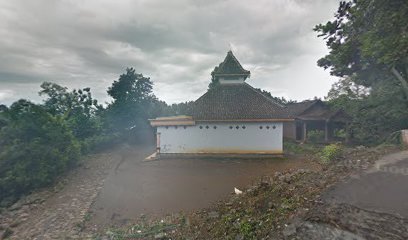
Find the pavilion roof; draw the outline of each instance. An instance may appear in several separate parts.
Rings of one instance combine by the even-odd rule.
[[[342,110],[335,110],[331,109],[328,105],[320,100],[306,100],[306,101],[295,103],[288,104],[286,107],[290,115],[293,119],[310,120],[332,120],[344,122],[349,120],[351,118]]]
[[[312,106],[317,103],[318,100],[307,100],[301,102],[291,103],[286,106],[287,110],[292,117],[294,118],[302,114],[303,113]]]
[[[215,67],[214,71],[211,73],[214,77],[218,78],[219,77],[228,77],[243,76],[244,78],[245,79],[250,76],[250,71],[244,69],[232,52],[230,49],[227,54],[223,62],[218,65],[220,66]]]

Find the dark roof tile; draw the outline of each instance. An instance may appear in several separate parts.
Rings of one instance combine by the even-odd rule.
[[[250,71],[244,69],[242,66],[233,54],[232,51],[229,51],[223,62],[219,64],[219,66],[215,68],[212,74],[214,77],[227,76],[243,76],[246,78],[250,75]]]
[[[311,120],[330,120],[328,119],[334,120],[345,121],[351,118],[342,110],[335,110],[331,109],[328,105],[320,100],[307,100],[302,102],[296,103],[287,104],[286,108],[292,119]]]
[[[286,108],[275,102],[246,83],[241,84],[233,84],[221,85],[209,91],[194,102],[193,109],[193,119],[198,121],[203,120],[238,120],[261,119],[289,119],[289,114],[286,110]]]
[[[296,117],[304,112],[318,101],[319,100],[307,100],[301,102],[291,103],[286,106],[288,112],[292,117]]]

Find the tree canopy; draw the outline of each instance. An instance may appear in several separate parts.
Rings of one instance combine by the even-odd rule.
[[[26,100],[19,100],[11,105],[9,109],[4,109],[0,114],[2,118],[7,119],[6,123],[0,127],[0,204],[2,201],[12,201],[19,196],[33,189],[44,186],[50,183],[60,174],[70,167],[74,165],[79,158],[80,152],[80,147],[69,129],[60,117],[54,117],[42,107]]]
[[[97,100],[93,98],[89,87],[77,90],[75,89],[70,92],[66,88],[54,83],[45,82],[41,84],[41,91],[38,93],[42,96],[47,96],[43,104],[45,108],[49,113],[63,117],[67,124],[71,129],[75,137],[82,139],[90,137],[97,134],[101,131],[100,120],[97,115],[102,110],[102,106],[98,104]]]
[[[142,122],[146,122],[148,113],[148,109],[151,103],[156,97],[152,94],[153,84],[149,78],[135,72],[134,68],[127,68],[125,74],[120,75],[119,79],[114,81],[112,85],[107,92],[113,99],[113,102],[108,107],[108,116],[111,126],[116,129],[124,131],[133,127]]]
[[[408,128],[408,7],[406,0],[359,0],[355,1],[341,1],[334,20],[318,25],[314,28],[325,40],[330,52],[318,61],[318,65],[329,70],[332,75],[340,77],[340,81],[333,86],[328,95],[328,99],[333,106],[345,109],[353,118],[350,130],[357,141],[364,144],[377,143],[384,141],[394,132],[404,128]]]
[[[330,50],[329,54],[318,61],[319,66],[330,69],[332,75],[343,77],[351,77],[358,84],[368,87],[372,87],[381,82],[398,81],[399,86],[404,93],[407,100],[408,98],[408,5],[406,0],[359,0],[355,1],[342,1],[335,16],[335,20],[322,24],[317,25],[314,30],[319,32],[319,36],[324,37],[327,45]]]

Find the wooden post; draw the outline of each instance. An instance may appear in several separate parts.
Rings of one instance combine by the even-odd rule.
[[[402,142],[406,148],[407,146],[408,148],[408,130],[401,130],[401,134]]]
[[[344,129],[346,133],[345,142],[346,144],[350,143],[350,141],[352,137],[352,133],[350,129],[350,123],[348,122],[346,122],[344,126]]]
[[[303,121],[303,142],[302,140],[303,143],[306,142],[307,138],[307,126],[306,121]]]
[[[329,142],[329,120],[326,120],[325,123],[325,141],[326,143]]]

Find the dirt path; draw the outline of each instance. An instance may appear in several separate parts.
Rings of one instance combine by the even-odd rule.
[[[77,239],[82,238],[80,231],[88,217],[88,209],[96,197],[103,184],[108,171],[113,168],[118,160],[118,150],[112,153],[107,153],[94,155],[85,160],[81,166],[71,172],[65,177],[52,189],[44,190],[28,196],[15,204],[7,211],[0,215],[0,222],[4,231],[13,231],[9,239]]]
[[[376,162],[375,166],[360,175],[334,186],[322,196],[325,202],[336,204],[343,203],[355,206],[364,209],[390,213],[403,216],[408,218],[408,189],[408,150],[391,154],[385,156]]]
[[[234,187],[243,188],[249,185],[264,175],[272,175],[277,171],[312,167],[311,162],[296,158],[286,159],[169,159],[149,162],[143,161],[145,157],[151,154],[155,149],[151,146],[124,146],[109,153],[94,155],[85,160],[81,166],[71,172],[58,183],[55,187],[35,193],[23,199],[4,212],[0,216],[0,236],[6,231],[12,230],[11,239],[89,239],[94,234],[112,225],[126,224],[126,221],[139,218],[141,214],[161,214],[193,210],[205,207],[229,195]]]
[[[352,178],[334,185],[322,195],[322,202],[318,205],[304,217],[302,221],[294,221],[292,225],[286,229],[286,233],[287,239],[376,239],[390,239],[401,240],[408,239],[408,193],[408,151],[403,151],[391,154],[383,157],[371,168]]]
[[[100,193],[92,206],[91,220],[86,225],[92,227],[94,232],[113,226],[121,226],[138,219],[141,215],[156,216],[196,210],[208,207],[213,203],[229,196],[235,187],[244,188],[255,182],[264,175],[272,175],[277,171],[282,171],[290,169],[313,168],[312,164],[302,159],[291,158],[287,159],[228,159],[224,158],[204,159],[164,159],[156,161],[143,161],[154,149],[146,148],[142,149],[134,149],[127,153],[126,159],[122,159],[116,167],[110,172]]]

